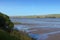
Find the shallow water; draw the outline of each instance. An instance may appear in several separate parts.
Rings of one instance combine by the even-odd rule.
[[[54,35],[55,34],[60,33],[60,18],[21,18],[19,19],[11,19],[14,23],[14,21],[19,22],[26,23],[26,25],[21,24],[19,25],[15,25],[15,28],[19,29],[17,30],[26,31],[32,38],[36,38],[38,40],[47,40],[45,39],[49,38],[50,35]],[[28,26],[28,24],[29,24],[29,25]],[[59,37],[60,37],[60,36],[59,35]]]

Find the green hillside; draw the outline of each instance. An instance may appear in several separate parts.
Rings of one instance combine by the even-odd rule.
[[[9,16],[12,18],[60,18],[60,14],[49,14],[47,15],[38,15],[26,16]]]

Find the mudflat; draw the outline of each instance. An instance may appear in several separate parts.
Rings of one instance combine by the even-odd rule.
[[[29,32],[31,32],[35,34],[35,33],[38,34],[43,34],[52,32],[59,31],[60,31],[60,28],[32,28],[28,30],[33,30]],[[33,31],[34,30],[36,31]]]
[[[60,40],[60,28],[32,28],[28,30],[32,30],[31,33],[35,34],[39,34],[43,36],[39,36],[41,37],[37,40]],[[33,31],[34,30],[36,31]],[[45,37],[46,37],[46,38],[45,39]]]
[[[47,39],[45,40],[60,40],[60,33],[56,33],[56,34],[49,35]]]

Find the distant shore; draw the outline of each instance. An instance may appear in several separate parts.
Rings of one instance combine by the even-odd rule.
[[[60,18],[60,14],[50,14],[48,15],[38,15],[26,16],[10,16],[10,18]]]

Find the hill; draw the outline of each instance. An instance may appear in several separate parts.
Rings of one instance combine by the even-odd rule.
[[[60,18],[60,14],[49,14],[47,15],[38,15],[26,16],[10,16],[10,18]]]

